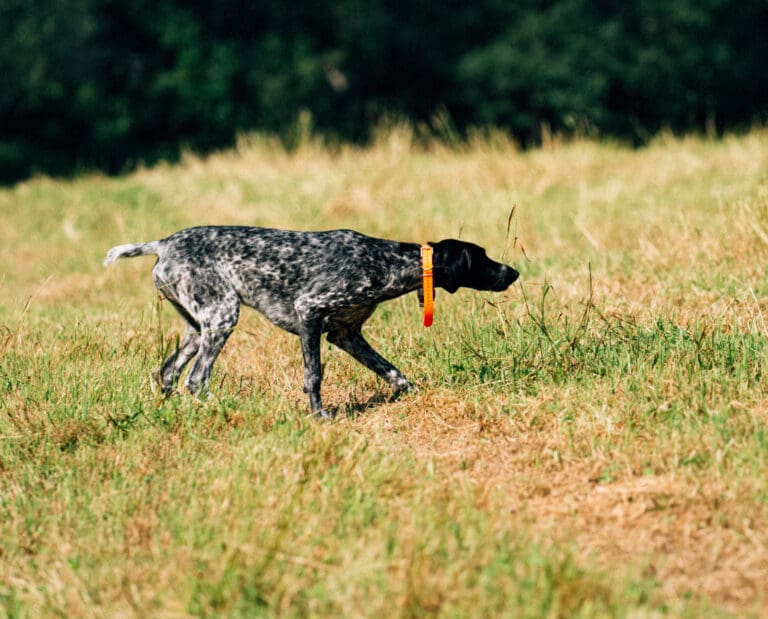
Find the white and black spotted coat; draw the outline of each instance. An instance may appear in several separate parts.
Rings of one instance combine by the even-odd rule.
[[[324,331],[332,342],[388,381],[396,393],[413,388],[400,371],[374,351],[362,336],[361,327],[379,303],[419,289],[423,280],[419,245],[370,237],[351,230],[304,232],[240,226],[207,226],[184,229],[162,240],[114,247],[106,254],[105,266],[120,258],[152,254],[158,257],[153,273],[155,285],[187,321],[187,329],[178,349],[171,354],[155,375],[166,394],[174,391],[181,372],[192,357],[196,360],[184,383],[193,393],[208,386],[212,365],[238,320],[241,303],[254,308],[278,326],[301,337],[304,360],[304,384],[313,412],[326,416],[320,397],[320,336]],[[505,290],[519,275],[512,267],[490,260],[480,246],[451,239],[433,243],[435,285],[453,293],[460,287],[498,291]]]

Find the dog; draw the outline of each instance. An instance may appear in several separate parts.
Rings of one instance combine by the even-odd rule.
[[[414,388],[401,372],[368,344],[360,330],[378,304],[422,288],[421,245],[375,238],[350,230],[307,232],[240,226],[201,226],[181,230],[166,238],[152,242],[120,245],[110,249],[104,261],[105,267],[121,258],[149,255],[158,256],[152,273],[156,287],[186,321],[186,330],[177,348],[167,357],[153,375],[166,395],[172,394],[186,365],[195,358],[184,384],[191,393],[206,391],[214,362],[237,323],[241,304],[254,308],[279,327],[300,337],[304,371],[304,391],[308,394],[311,411],[322,418],[332,416],[323,407],[320,392],[322,377],[320,346],[322,332],[329,342],[346,352],[390,384],[394,396]],[[452,293],[462,287],[485,291],[505,291],[520,275],[513,267],[490,259],[480,245],[449,239],[429,244],[433,249],[434,285]]]

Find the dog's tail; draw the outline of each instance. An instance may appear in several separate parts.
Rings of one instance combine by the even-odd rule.
[[[120,245],[109,249],[103,263],[105,267],[119,259],[124,258],[147,255],[160,255],[161,241],[151,241],[153,242]]]

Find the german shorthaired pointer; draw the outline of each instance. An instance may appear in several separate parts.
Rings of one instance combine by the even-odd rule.
[[[256,309],[276,325],[300,337],[304,363],[304,391],[308,393],[312,412],[326,418],[320,395],[321,377],[320,334],[388,382],[396,394],[413,388],[401,372],[371,348],[360,331],[379,303],[421,289],[422,271],[419,245],[369,237],[351,230],[304,232],[237,226],[206,226],[184,229],[164,239],[152,242],[122,245],[110,249],[104,262],[105,266],[121,258],[148,255],[159,256],[153,270],[154,285],[187,321],[186,330],[178,347],[154,374],[165,395],[172,393],[185,366],[197,356],[184,384],[193,393],[206,389],[213,364],[237,322],[241,303]],[[453,294],[459,287],[493,291],[504,291],[519,277],[516,269],[488,258],[483,247],[452,239],[429,244],[433,247],[434,284]]]

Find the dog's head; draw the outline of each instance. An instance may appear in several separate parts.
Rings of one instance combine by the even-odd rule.
[[[435,285],[453,294],[460,286],[478,290],[499,292],[505,290],[518,278],[519,274],[515,269],[508,265],[491,260],[486,254],[486,250],[477,245],[453,239],[449,239],[429,244],[433,247],[434,261],[434,277]]]

